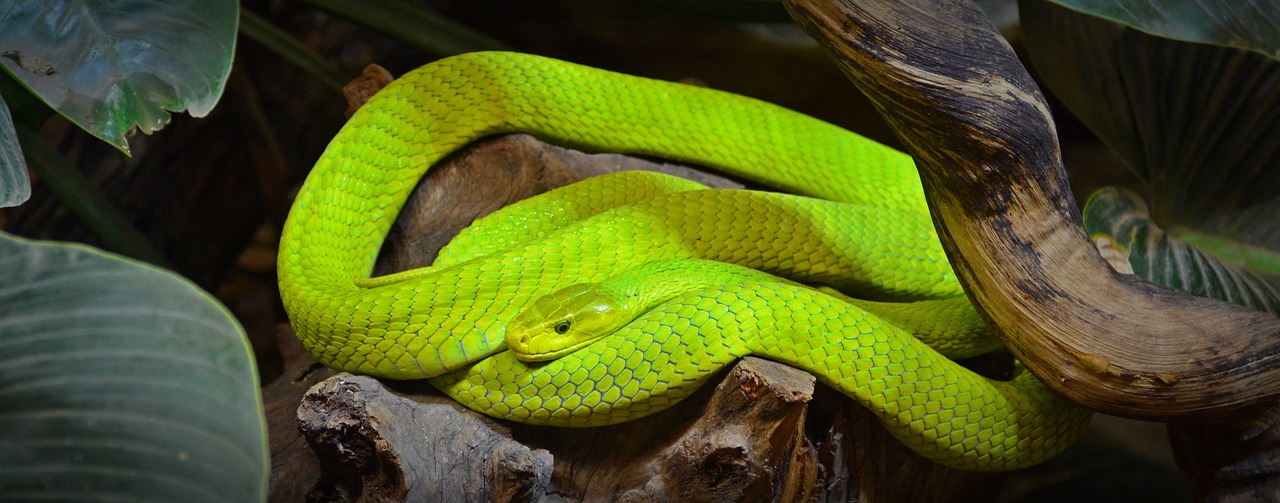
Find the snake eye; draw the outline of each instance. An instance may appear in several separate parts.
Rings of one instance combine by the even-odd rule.
[[[558,334],[565,334],[570,330],[571,324],[569,320],[563,320],[558,323],[553,327],[554,331]]]

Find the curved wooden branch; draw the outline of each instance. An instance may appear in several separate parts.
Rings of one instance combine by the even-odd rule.
[[[787,0],[787,5],[798,22],[827,48],[850,78],[877,106],[916,159],[940,237],[968,294],[1017,356],[1058,392],[1091,409],[1132,418],[1165,420],[1178,417],[1219,415],[1280,396],[1280,318],[1161,287],[1115,272],[1101,259],[1084,232],[1063,171],[1055,129],[1044,97],[1005,41],[977,7],[963,0]]]

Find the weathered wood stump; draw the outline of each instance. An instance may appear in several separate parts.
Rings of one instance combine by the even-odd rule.
[[[286,456],[285,448],[307,442],[320,463],[291,458],[298,471],[320,476],[307,498],[313,501],[806,501],[985,501],[998,489],[1004,477],[947,469],[917,456],[888,435],[871,414],[804,372],[769,361],[747,358],[677,406],[652,416],[624,424],[594,428],[537,427],[495,420],[470,411],[421,382],[388,382],[343,373],[327,378],[307,391],[296,411],[300,437],[273,442],[273,456]],[[478,142],[432,169],[401,216],[377,266],[377,275],[429,264],[440,247],[474,219],[508,203],[592,175],[624,169],[656,169],[725,188],[742,185],[687,168],[618,155],[588,155],[545,144],[526,135],[510,135]],[[293,363],[276,391],[296,398],[300,388],[332,373],[302,360]]]
[[[718,501],[740,501],[749,495],[778,495],[789,501],[808,501],[814,487],[794,482],[812,478],[815,467],[812,450],[795,443],[814,380],[805,373],[762,360],[745,360],[704,400],[686,402],[673,412],[620,426],[588,429],[531,428],[494,421],[468,412],[454,401],[415,384],[389,386],[370,378],[341,373],[308,391],[298,414],[301,429],[319,455],[324,473],[320,493],[336,495],[361,494],[363,499],[382,501]]]
[[[863,410],[843,408],[837,399],[811,410],[815,380],[807,373],[766,360],[747,358],[731,369],[717,386],[707,388],[667,412],[621,425],[583,429],[535,427],[498,421],[477,415],[419,383],[387,384],[371,378],[341,373],[316,385],[305,396],[297,414],[301,431],[320,459],[322,477],[310,497],[324,501],[635,501],[725,502],[730,501],[948,501],[985,500],[997,479],[942,468],[915,457],[882,432],[876,420]],[[810,420],[809,413],[823,414],[824,419]]]

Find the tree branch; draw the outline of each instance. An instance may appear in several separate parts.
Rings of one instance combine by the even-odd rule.
[[[1150,419],[1219,415],[1280,396],[1280,319],[1237,306],[1166,289],[1115,272],[1099,257],[1083,228],[1063,171],[1054,125],[1044,98],[1013,52],[982,12],[970,2],[955,0],[786,1],[795,19],[827,48],[853,82],[876,104],[916,160],[943,245],[970,298],[1020,359],[1056,391],[1091,409],[1126,417]]]

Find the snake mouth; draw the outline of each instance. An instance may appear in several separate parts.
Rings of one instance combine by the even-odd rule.
[[[539,362],[544,362],[557,359],[574,352],[598,340],[600,338],[592,338],[567,346],[558,348],[553,350],[543,351],[532,350],[530,347],[530,341],[521,341],[525,344],[511,346],[510,350],[515,357],[520,360],[528,363]]]

